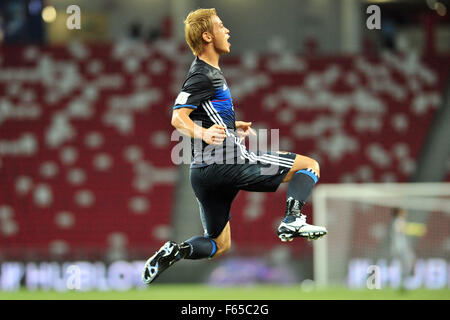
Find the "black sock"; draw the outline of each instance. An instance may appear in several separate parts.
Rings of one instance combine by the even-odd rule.
[[[290,211],[294,210],[299,213],[305,203],[311,194],[314,186],[318,180],[318,175],[311,169],[304,169],[296,172],[289,182],[287,190],[287,207],[286,214]]]
[[[195,236],[180,244],[180,251],[178,259],[200,259],[212,257],[217,251],[217,246],[213,239],[207,237],[199,236]]]

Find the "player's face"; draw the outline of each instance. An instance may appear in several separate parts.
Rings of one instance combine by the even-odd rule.
[[[214,27],[213,31],[214,35],[213,43],[216,50],[217,51],[221,54],[225,53],[229,53],[231,45],[228,40],[230,37],[230,31],[226,28],[225,27],[222,22],[218,16],[214,16],[213,15],[212,20]]]

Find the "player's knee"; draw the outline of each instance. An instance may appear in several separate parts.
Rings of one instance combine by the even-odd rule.
[[[319,178],[320,176],[320,166],[318,162],[319,161],[315,161],[317,160],[311,158],[310,161],[311,159],[311,166],[310,168],[314,170],[316,173]]]
[[[308,169],[312,169],[316,173],[319,178],[320,176],[320,166],[317,160],[307,157],[302,156],[300,163],[299,161],[296,167],[296,170]]]

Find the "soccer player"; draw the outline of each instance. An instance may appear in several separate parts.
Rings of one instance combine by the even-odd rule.
[[[242,142],[242,138],[256,133],[251,127],[251,122],[236,121],[230,90],[219,65],[219,59],[222,55],[230,52],[230,32],[224,25],[214,9],[199,9],[190,13],[185,20],[185,38],[195,57],[185,81],[173,107],[172,124],[179,132],[192,138],[192,161],[190,171],[190,181],[200,207],[201,219],[204,230],[204,236],[195,236],[179,244],[169,240],[146,262],[142,276],[143,283],[149,284],[171,265],[181,259],[202,259],[222,256],[230,247],[231,242],[230,223],[229,224],[231,203],[240,190],[259,192],[275,192],[281,183],[288,183],[285,216],[277,230],[278,237],[283,241],[292,241],[294,237],[316,239],[326,234],[327,230],[323,227],[306,223],[306,216],[300,212],[320,176],[319,164],[311,158],[290,152],[250,152]]]

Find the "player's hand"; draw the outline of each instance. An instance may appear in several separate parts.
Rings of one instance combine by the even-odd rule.
[[[236,132],[239,138],[243,139],[251,134],[251,135],[256,136],[256,134],[255,130],[251,128],[252,122],[236,121],[235,124],[236,128]]]
[[[215,124],[209,128],[204,131],[203,135],[203,139],[207,144],[220,145],[222,144],[226,137],[226,133],[225,132],[226,128],[222,126]]]

